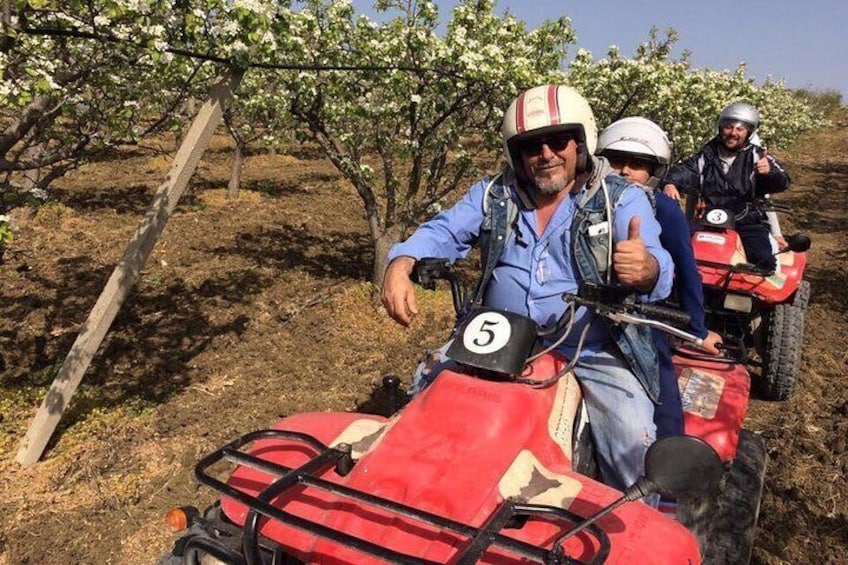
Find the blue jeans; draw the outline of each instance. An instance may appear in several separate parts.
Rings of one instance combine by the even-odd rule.
[[[643,387],[618,353],[606,349],[581,358],[573,370],[581,386],[587,408],[599,466],[604,483],[623,491],[634,483],[644,472],[644,457],[648,448],[656,440],[656,427],[653,421],[654,406]]]
[[[458,365],[446,355],[447,350],[454,341],[451,339],[437,349],[433,350],[425,350],[423,359],[418,365],[415,370],[412,377],[412,384],[408,392],[410,397],[414,397],[430,385],[439,373],[448,368],[454,369]]]

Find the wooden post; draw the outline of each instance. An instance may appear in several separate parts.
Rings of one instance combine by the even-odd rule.
[[[211,89],[209,98],[199,111],[175,156],[171,170],[158,189],[150,206],[87,319],[30,426],[16,457],[17,462],[26,467],[38,461],[90,363],[140,272],[186,187],[221,120],[223,110],[240,81],[243,71],[233,70]]]

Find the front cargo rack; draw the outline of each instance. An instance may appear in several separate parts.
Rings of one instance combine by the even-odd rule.
[[[475,527],[317,477],[333,465],[338,476],[345,476],[355,465],[351,447],[345,443],[331,448],[308,434],[282,430],[264,429],[245,434],[202,459],[195,467],[195,476],[200,483],[250,508],[241,531],[243,557],[230,547],[212,547],[216,542],[208,539],[199,549],[214,555],[224,562],[266,565],[259,546],[271,547],[272,563],[280,563],[284,553],[278,543],[259,535],[260,518],[264,517],[293,527],[387,562],[405,565],[440,565],[439,563],[392,550],[290,513],[269,502],[291,488],[298,486],[308,486],[444,530],[467,539],[467,545],[450,561],[457,565],[471,565],[478,562],[486,551],[495,547],[544,565],[596,565],[604,562],[609,555],[610,543],[606,533],[593,523],[583,531],[595,538],[599,547],[589,561],[581,561],[565,554],[560,539],[554,548],[549,550],[500,534],[502,529],[530,517],[543,517],[564,520],[572,524],[583,522],[583,518],[564,509],[545,505],[527,504],[515,499],[507,499],[499,506],[482,527]],[[274,439],[298,442],[314,449],[317,454],[299,468],[289,468],[241,450],[256,441]],[[256,495],[245,492],[215,478],[206,471],[221,460],[279,477]]]

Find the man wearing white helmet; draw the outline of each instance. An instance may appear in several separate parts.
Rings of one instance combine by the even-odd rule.
[[[563,292],[576,292],[580,281],[617,282],[635,288],[646,301],[664,299],[670,292],[673,267],[669,256],[659,243],[660,229],[644,191],[616,175],[606,180],[597,178],[598,162],[593,155],[598,136],[593,114],[586,100],[570,87],[546,85],[523,91],[505,112],[502,128],[507,167],[502,175],[476,183],[456,205],[420,226],[410,238],[392,248],[382,286],[382,300],[391,318],[407,326],[418,312],[410,277],[416,259],[438,257],[453,260],[464,258],[475,244],[481,247],[483,272],[471,303],[527,315],[544,327],[553,324],[564,312]],[[574,373],[582,383],[604,482],[623,490],[641,474],[645,450],[654,440],[653,407],[659,393],[656,354],[649,332],[635,325],[613,326],[580,307],[575,317],[575,328],[559,349],[568,359],[576,356],[578,336],[588,328]]]
[[[697,153],[678,165],[671,167],[664,181],[663,192],[676,200],[680,198],[680,189],[701,196],[708,207],[719,207],[728,209],[737,215],[736,228],[739,234],[749,262],[772,272],[777,265],[768,236],[769,228],[765,212],[756,208],[753,202],[767,194],[786,190],[790,183],[790,178],[781,164],[764,149],[751,142],[759,125],[759,112],[752,105],[742,102],[736,102],[727,106],[720,114],[717,127],[719,133]]]
[[[694,257],[687,220],[676,201],[654,190],[666,172],[671,159],[672,148],[665,131],[652,121],[641,117],[629,117],[617,121],[610,125],[600,134],[596,153],[606,158],[614,171],[652,192],[656,206],[656,217],[662,228],[660,239],[662,245],[669,252],[674,263],[675,274],[673,293],[690,319],[688,331],[703,340],[703,348],[709,353],[718,354],[717,344],[722,340],[719,335],[706,330],[702,282]],[[668,341],[663,333],[655,331],[654,335],[660,362],[660,401],[654,415],[658,438],[683,434],[683,411]]]

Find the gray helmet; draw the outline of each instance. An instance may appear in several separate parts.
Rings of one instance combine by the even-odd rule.
[[[720,114],[717,125],[719,132],[722,125],[729,123],[742,123],[748,128],[748,140],[757,131],[760,118],[758,110],[753,106],[744,102],[734,102],[724,108]]]

